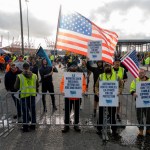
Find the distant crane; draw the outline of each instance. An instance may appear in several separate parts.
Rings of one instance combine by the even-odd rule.
[[[52,49],[50,50],[54,50],[55,45],[54,41],[51,41],[46,38],[45,39],[44,37],[47,48]]]

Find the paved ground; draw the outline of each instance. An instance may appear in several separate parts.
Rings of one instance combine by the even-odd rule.
[[[84,103],[84,107],[81,113],[81,119],[80,117],[81,124],[85,124],[86,121],[89,126],[81,126],[81,133],[76,133],[71,126],[70,133],[62,134],[61,130],[64,125],[58,126],[55,124],[63,124],[63,101],[61,97],[61,102],[57,101],[57,105],[62,104],[59,110],[54,113],[51,120],[47,119],[51,117],[51,111],[48,109],[48,113],[43,115],[41,123],[36,130],[31,132],[25,133],[20,132],[20,125],[12,127],[12,131],[9,135],[5,134],[0,137],[0,150],[27,150],[25,149],[32,150],[48,150],[46,149],[55,150],[72,150],[76,149],[81,150],[97,150],[101,149],[108,150],[114,149],[118,150],[122,149],[123,150],[136,150],[141,149],[146,150],[150,149],[150,145],[149,143],[150,137],[145,137],[142,139],[138,139],[137,136],[138,131],[137,127],[132,126],[128,126],[124,129],[119,129],[118,131],[121,137],[119,138],[114,138],[109,132],[109,140],[107,143],[103,142],[102,137],[96,134],[96,130],[94,126],[90,125],[94,123],[92,116],[86,116],[92,113],[92,98],[88,98]],[[59,69],[59,73],[54,73],[53,78],[54,78],[55,92],[59,94],[59,83],[63,73],[63,70]],[[128,93],[129,89],[129,82],[133,79],[131,75],[129,75],[129,80],[125,88],[125,93]],[[0,88],[2,93],[6,93],[5,92],[3,84],[1,84]],[[134,112],[133,113],[133,118],[129,118],[128,122],[131,123],[132,119],[136,120]],[[129,110],[123,108],[122,112],[123,111],[128,111],[129,115],[131,115]],[[90,91],[92,91],[92,82],[90,85]],[[39,107],[38,111],[41,116],[41,110]],[[127,117],[122,115],[123,119]],[[126,96],[121,99],[126,99]],[[92,75],[91,77],[91,83],[92,81]],[[88,118],[89,119],[85,119],[85,117]],[[41,107],[41,105],[38,106]],[[56,116],[59,115],[59,117]]]

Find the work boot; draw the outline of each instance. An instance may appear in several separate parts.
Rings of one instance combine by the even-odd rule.
[[[62,133],[64,133],[69,132],[69,128],[70,130],[69,126],[65,126],[63,130],[62,129]]]
[[[78,127],[80,126],[74,126],[74,130],[77,132],[80,132],[82,130]]]
[[[146,130],[146,135],[150,136],[150,130]]]
[[[138,136],[140,137],[143,136],[143,130],[139,130]]]
[[[23,125],[21,129],[23,133],[24,132],[29,132],[29,128],[28,127],[30,126],[26,125]]]
[[[53,111],[56,111],[57,109],[56,105],[54,106],[53,107]]]
[[[98,129],[97,129],[96,133],[99,135],[102,135],[102,130]]]
[[[47,112],[47,108],[45,106],[43,110],[44,113]]]
[[[118,134],[116,130],[112,130],[112,134],[113,136],[117,136]]]
[[[94,114],[93,115],[95,119],[96,116],[96,109],[94,109]]]
[[[36,129],[36,125],[31,125],[29,126],[31,130],[35,130]]]
[[[13,119],[17,119],[17,115],[13,115]]]
[[[120,123],[121,121],[121,119],[118,113],[117,115],[117,119]]]

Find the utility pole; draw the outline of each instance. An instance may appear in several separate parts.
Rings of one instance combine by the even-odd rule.
[[[28,9],[28,3],[27,2],[30,2],[27,0],[25,0],[26,2],[27,8],[27,22],[28,34],[28,48],[30,48],[29,35],[29,22]]]
[[[22,15],[22,11],[21,0],[19,0],[20,12],[20,20],[21,32],[21,36],[22,50],[22,55],[24,55],[24,45],[23,32],[23,26]]]

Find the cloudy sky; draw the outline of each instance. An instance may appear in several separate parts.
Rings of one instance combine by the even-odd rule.
[[[60,4],[66,8],[76,11],[86,17],[99,26],[103,28],[111,30],[117,33],[120,39],[150,39],[150,0],[52,0],[28,0],[28,3],[24,2],[27,0],[22,0],[23,27],[25,41],[27,41],[27,35],[28,31],[27,26],[27,6],[28,4],[29,22],[29,27],[30,41],[34,41],[36,45],[40,44],[45,46],[45,38],[54,41],[55,39],[57,26],[58,16]],[[0,0],[0,35],[3,35],[3,45],[7,45],[7,44],[12,42],[13,36],[15,40],[20,40],[20,19],[19,0]]]

